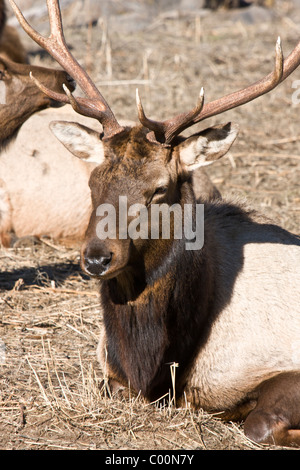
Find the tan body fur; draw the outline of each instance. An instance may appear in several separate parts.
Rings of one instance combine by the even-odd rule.
[[[272,243],[271,239],[264,242],[255,242],[255,233],[252,241],[240,242],[238,235],[232,248],[227,240],[226,248],[231,253],[239,245],[243,259],[241,272],[234,273],[235,266],[230,270],[235,278],[232,284],[232,294],[228,299],[228,291],[223,294],[228,303],[214,322],[211,328],[208,341],[198,354],[187,382],[186,390],[187,398],[195,406],[215,411],[232,410],[248,398],[249,394],[263,381],[281,372],[300,370],[300,259],[299,245]],[[221,266],[227,260],[224,255],[220,267],[227,275],[229,270]],[[220,280],[224,286],[229,282],[225,276]],[[231,257],[227,261],[231,263]]]
[[[88,164],[77,159],[55,139],[49,128],[49,122],[60,117],[64,119],[74,119],[74,111],[63,108],[57,109],[47,109],[36,114],[26,121],[20,130],[16,139],[0,153],[0,175],[6,190],[6,197],[10,205],[10,228],[17,237],[34,236],[48,236],[56,240],[64,240],[68,243],[79,242],[83,237],[89,220],[91,204],[88,184],[89,174],[95,164]],[[8,225],[6,216],[4,228],[0,232],[4,238]],[[83,117],[81,122],[87,124],[88,119]]]

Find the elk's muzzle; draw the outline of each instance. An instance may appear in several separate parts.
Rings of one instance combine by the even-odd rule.
[[[90,277],[97,277],[101,279],[109,279],[116,276],[127,267],[129,256],[129,243],[112,243],[111,240],[104,242],[95,238],[95,239],[86,241],[81,250],[81,267]]]

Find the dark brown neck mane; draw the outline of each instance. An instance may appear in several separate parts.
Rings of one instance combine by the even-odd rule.
[[[107,341],[108,361],[110,367],[122,381],[125,386],[129,385],[152,401],[168,393],[171,388],[170,363],[180,363],[176,373],[177,394],[181,392],[189,365],[193,359],[192,350],[195,354],[205,335],[204,325],[211,300],[212,293],[211,284],[212,268],[208,264],[203,249],[196,253],[185,250],[185,239],[170,241],[161,263],[149,272],[141,260],[137,258],[136,263],[122,275],[107,281],[102,281],[100,287]],[[185,201],[195,202],[190,182],[184,182],[182,189],[185,193]],[[149,240],[149,243],[158,243],[159,240]],[[195,305],[199,306],[195,313]]]

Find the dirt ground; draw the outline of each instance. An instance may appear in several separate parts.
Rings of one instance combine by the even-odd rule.
[[[161,410],[139,397],[111,398],[99,385],[103,375],[96,361],[97,340],[102,327],[102,316],[99,304],[96,283],[83,274],[79,266],[79,250],[67,248],[47,239],[37,243],[23,242],[10,249],[0,251],[0,449],[106,449],[215,450],[276,448],[253,444],[244,436],[242,423],[224,423],[216,416],[187,408],[177,409],[171,406]],[[252,10],[252,17],[245,9],[237,11],[169,10],[147,16],[147,5],[144,12],[145,21],[139,24],[132,15],[101,17],[99,21],[78,27],[68,23],[65,33],[74,54],[88,70],[109,102],[118,119],[136,119],[135,90],[138,86],[147,115],[162,119],[193,107],[201,86],[205,89],[205,100],[209,101],[254,82],[272,70],[277,36],[281,37],[285,56],[289,53],[300,39],[300,10],[293,1],[279,1],[270,10]],[[208,168],[209,175],[225,197],[239,196],[289,230],[299,234],[300,196],[300,142],[299,129],[300,93],[300,68],[274,91],[249,104],[195,126],[191,132],[215,123],[234,121],[240,124],[240,134],[229,155]],[[30,59],[32,63],[54,64],[32,42],[23,37],[31,52]]]

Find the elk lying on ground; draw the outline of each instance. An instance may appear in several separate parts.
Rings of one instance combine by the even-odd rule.
[[[18,64],[5,59],[0,56],[0,114],[1,120],[0,135],[0,243],[8,247],[10,243],[12,230],[19,237],[29,235],[38,235],[39,226],[48,219],[51,224],[51,217],[48,208],[53,206],[52,199],[55,194],[55,179],[52,179],[52,185],[48,194],[46,183],[51,176],[47,177],[47,170],[52,155],[45,151],[49,142],[49,131],[43,123],[43,113],[33,116],[31,115],[51,105],[51,100],[42,93],[33,83],[29,76],[30,71],[41,77],[58,91],[62,89],[63,83],[67,83],[69,79],[64,71],[54,70],[23,64]],[[52,119],[59,116],[58,109],[49,111]],[[52,178],[57,178],[61,172],[52,170]],[[68,85],[73,90],[73,85],[70,81]],[[63,165],[61,164],[59,169],[63,172]],[[46,204],[42,205],[43,196]],[[48,229],[45,235],[50,234]],[[36,140],[32,140],[35,134]],[[64,156],[65,152],[59,152]]]
[[[68,84],[69,89],[74,90],[73,80],[63,71],[34,66],[27,63],[27,55],[15,29],[6,24],[5,2],[0,0],[0,115],[1,119],[0,134],[0,244],[10,246],[12,235],[20,237],[45,235],[55,239],[68,242],[82,240],[91,213],[90,192],[88,186],[89,175],[95,164],[85,164],[77,159],[58,143],[49,129],[49,123],[55,119],[74,119],[75,113],[70,106],[57,109],[58,104],[41,92],[30,77],[30,72],[41,81],[58,92],[62,91],[63,84]],[[90,120],[82,116],[82,123],[87,125]],[[48,108],[55,102],[56,108]]]
[[[26,53],[15,29],[6,24],[5,2],[0,0],[0,150],[0,244],[10,246],[12,232],[17,237],[46,235],[56,239],[79,240],[83,237],[91,213],[90,192],[88,186],[89,175],[94,165],[84,164],[73,156],[57,142],[48,128],[49,122],[55,119],[74,119],[75,113],[70,106],[57,110],[57,103],[40,91],[30,77],[30,72],[41,81],[58,92],[62,90],[63,84],[68,84],[69,89],[74,90],[73,80],[65,72],[27,64]],[[82,116],[82,124],[87,124],[90,120]],[[55,103],[56,108],[48,108]]]
[[[73,90],[74,86],[70,78],[64,71],[56,70],[14,62],[5,58],[0,52],[0,116],[1,120],[0,133],[0,245],[9,246],[11,238],[10,231],[15,231],[17,236],[30,235],[35,235],[35,231],[28,233],[28,228],[32,226],[37,227],[39,220],[39,214],[34,212],[35,206],[43,193],[46,196],[42,189],[43,180],[39,177],[45,174],[46,163],[43,157],[39,158],[40,152],[45,158],[45,152],[48,130],[42,130],[41,116],[37,121],[31,121],[33,114],[50,106],[52,101],[35,86],[29,75],[30,71],[59,92],[65,82]],[[48,194],[47,206],[40,207],[43,220],[47,217],[47,208],[51,203],[51,195]],[[32,142],[32,135],[34,123],[39,126],[36,143]],[[28,133],[23,128],[16,139],[19,129],[26,120]],[[52,118],[57,118],[57,114],[53,111]],[[36,192],[32,191],[34,187],[40,189]],[[54,190],[52,185],[52,196]]]
[[[2,150],[0,156],[0,177],[2,181],[2,190],[0,194],[0,239],[6,248],[18,238],[33,236],[38,237],[47,236],[56,241],[70,245],[77,244],[83,239],[91,212],[90,192],[88,182],[90,174],[96,163],[86,163],[76,158],[56,140],[49,128],[49,123],[55,119],[74,119],[74,111],[68,105],[58,109],[49,108],[35,114],[23,123],[15,140]],[[82,116],[79,120],[83,123],[90,120]]]
[[[97,156],[93,162],[83,162],[76,158],[55,139],[49,128],[49,123],[54,120],[78,120],[78,116],[69,105],[59,109],[52,108],[44,109],[50,106],[52,100],[41,91],[30,78],[30,72],[40,81],[59,92],[65,82],[73,90],[74,86],[65,71],[58,71],[16,62],[16,52],[21,50],[19,39],[8,35],[6,30],[4,2],[0,0],[0,115],[1,119],[0,132],[0,243],[7,248],[15,237],[20,238],[30,236],[40,237],[45,236],[69,245],[82,243],[91,213],[91,202],[88,184],[90,173],[97,164]],[[213,199],[221,196],[204,171],[196,173],[195,192],[203,199]],[[80,116],[80,123],[87,126],[92,124],[86,116]],[[101,129],[98,122],[97,128]]]
[[[299,289],[300,239],[244,206],[222,201],[205,204],[204,243],[201,249],[187,249],[188,237],[162,237],[163,225],[158,223],[159,237],[151,237],[153,207],[165,203],[169,207],[175,204],[184,211],[185,207],[191,207],[193,229],[197,229],[197,206],[191,179],[191,170],[212,162],[227,152],[238,134],[237,126],[231,123],[211,128],[185,139],[179,135],[183,130],[199,121],[250,101],[274,88],[298,66],[300,61],[300,42],[284,63],[280,46],[277,42],[275,70],[262,80],[245,89],[204,105],[202,92],[195,108],[170,120],[159,122],[148,119],[138,98],[140,124],[130,129],[120,125],[105,100],[82,68],[77,63],[65,45],[58,1],[47,0],[52,35],[46,40],[30,27],[14,3],[10,0],[16,14],[25,31],[57,60],[85,91],[87,98],[76,98],[69,92],[61,96],[38,84],[48,95],[63,102],[70,102],[77,112],[98,119],[103,125],[103,136],[75,123],[55,122],[50,126],[55,135],[78,157],[98,155],[103,162],[92,171],[90,182],[93,209],[82,250],[82,268],[100,280],[100,296],[103,309],[105,330],[98,346],[98,357],[111,382],[131,387],[151,401],[158,399],[172,390],[170,364],[177,364],[175,389],[177,400],[215,412],[223,412],[226,419],[245,419],[245,432],[254,441],[284,445],[300,445],[300,294]],[[120,224],[126,214],[126,231],[137,222],[136,212],[130,210],[137,204],[146,210],[144,237],[125,236]],[[99,229],[110,207],[115,210],[116,236],[99,237]],[[176,219],[175,214],[170,219],[172,228],[184,228],[182,219]],[[121,198],[126,199],[128,214],[121,213]]]

